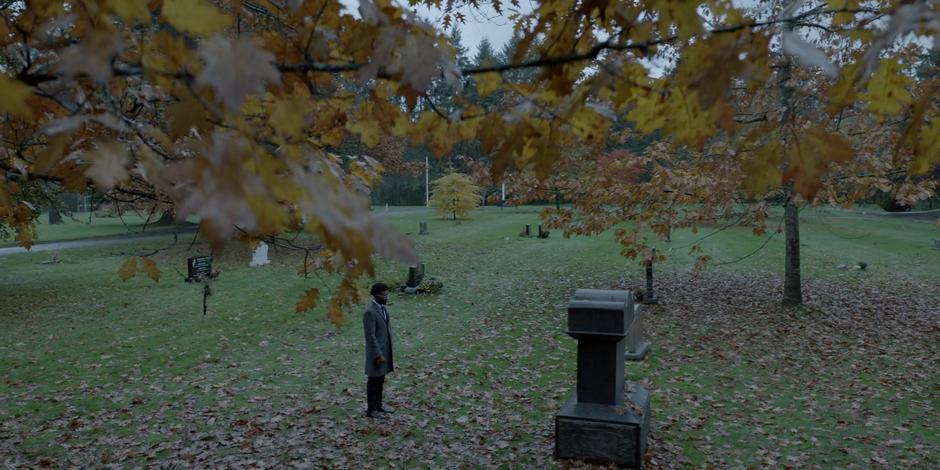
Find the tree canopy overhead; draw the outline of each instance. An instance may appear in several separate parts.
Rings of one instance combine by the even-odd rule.
[[[911,73],[919,45],[913,35],[940,42],[940,1],[870,1],[850,0],[763,2],[748,10],[725,0],[697,2],[648,1],[614,2],[547,0],[526,13],[495,0],[486,3],[510,18],[517,33],[511,62],[459,65],[447,33],[420,20],[405,6],[385,0],[363,0],[355,14],[336,1],[316,0],[125,0],[37,1],[0,0],[0,137],[0,221],[16,230],[22,246],[32,243],[37,204],[29,187],[37,181],[53,181],[74,192],[91,187],[117,201],[149,201],[174,207],[178,216],[199,215],[204,235],[219,245],[238,233],[249,239],[300,229],[319,236],[343,281],[330,302],[330,319],[342,321],[341,305],[358,300],[357,277],[373,273],[373,253],[414,260],[411,243],[373,218],[361,189],[377,179],[382,165],[368,156],[343,155],[339,150],[352,139],[374,147],[391,134],[444,156],[460,141],[477,139],[497,175],[509,170],[532,170],[537,177],[548,177],[566,146],[610,143],[612,122],[628,119],[639,133],[661,135],[663,151],[676,155],[719,155],[682,184],[712,175],[735,175],[695,185],[706,199],[723,188],[758,193],[783,184],[798,198],[815,198],[833,167],[870,160],[870,153],[858,151],[835,122],[893,124],[881,148],[890,165],[912,176],[940,163],[940,125],[936,76]],[[463,9],[479,7],[479,1],[445,3],[445,23],[460,23]],[[447,106],[438,106],[428,91],[443,82],[455,91]],[[815,112],[798,114],[793,99],[813,98]],[[524,83],[506,79],[517,70],[535,70]],[[654,77],[650,63],[668,63],[669,73]],[[493,102],[468,99],[468,88],[478,97],[501,93]],[[812,87],[798,87],[792,77],[801,76]],[[410,1],[438,7],[440,1]],[[663,176],[662,185],[679,184]]]

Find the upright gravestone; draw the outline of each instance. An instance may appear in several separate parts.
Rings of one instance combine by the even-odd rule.
[[[538,233],[537,237],[540,239],[544,238],[543,235],[543,229],[542,224],[539,224],[538,227]]]
[[[531,226],[530,224],[526,224],[525,226],[525,230],[524,231],[525,237],[530,237],[531,235]]]
[[[600,301],[622,303],[633,309],[628,314],[629,324],[627,330],[624,359],[628,361],[640,361],[644,360],[649,350],[649,343],[644,339],[642,322],[643,318],[642,306],[633,302],[632,292],[623,290],[611,290],[577,289],[572,300]]]
[[[200,282],[211,277],[212,265],[212,256],[199,256],[197,257],[192,257],[187,259],[188,276],[184,280],[187,282]]]
[[[250,262],[250,266],[254,267],[266,265],[270,263],[268,256],[268,245],[264,242],[260,242],[256,248],[253,254],[252,260]]]
[[[419,235],[427,235],[429,234],[427,224],[427,222],[420,222],[419,225]]]
[[[48,216],[48,223],[51,225],[60,224],[62,221],[61,213],[55,209],[50,209]]]
[[[934,248],[936,249],[940,249],[940,239],[934,239]]]
[[[409,267],[409,275],[408,280],[405,285],[410,288],[415,288],[419,286],[423,279],[424,275],[424,270],[425,266],[423,262],[417,265],[413,265]]]
[[[571,299],[568,305],[568,334],[577,340],[577,381],[576,392],[555,416],[556,440],[555,453],[557,458],[584,460],[639,468],[645,452],[650,423],[649,393],[642,387],[634,383],[624,384],[624,358],[626,338],[635,312],[631,293],[627,292],[622,301]],[[582,290],[581,296],[587,298],[621,298]]]

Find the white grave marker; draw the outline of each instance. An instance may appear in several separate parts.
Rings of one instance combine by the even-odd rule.
[[[256,248],[254,252],[253,257],[250,263],[250,267],[254,267],[266,265],[270,263],[270,261],[268,258],[268,245],[264,242],[260,242]]]

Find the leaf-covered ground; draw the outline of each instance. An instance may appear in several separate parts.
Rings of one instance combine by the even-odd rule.
[[[394,297],[390,306],[396,333],[396,373],[389,377],[385,400],[399,410],[389,422],[365,419],[359,311],[351,311],[348,324],[338,331],[324,320],[322,312],[294,315],[292,305],[310,283],[296,276],[297,255],[273,251],[274,266],[247,269],[248,253],[233,249],[215,256],[224,273],[214,284],[208,315],[202,316],[200,288],[180,281],[172,266],[184,266],[187,247],[181,245],[155,256],[165,273],[159,285],[138,277],[122,284],[115,272],[131,246],[64,251],[62,265],[39,264],[48,254],[16,255],[0,259],[3,332],[0,336],[0,463],[4,466],[311,466],[558,466],[553,457],[553,416],[574,388],[574,341],[564,334],[564,304],[575,287],[619,288],[641,285],[641,269],[618,258],[609,238],[521,239],[515,235],[533,213],[484,212],[459,225],[432,219],[430,236],[416,238],[430,273],[444,281],[445,291],[438,296]],[[647,362],[627,365],[627,375],[652,389],[652,432],[647,464],[652,467],[720,466],[925,467],[940,460],[940,311],[940,293],[928,278],[872,271],[841,271],[805,281],[806,308],[790,309],[779,306],[780,280],[747,264],[698,275],[679,270],[657,274],[661,304],[647,309],[646,328],[653,348]],[[385,280],[404,279],[404,267],[386,263],[379,276]],[[417,230],[417,215],[395,220],[404,231]],[[929,251],[897,263],[937,262]],[[811,222],[803,240],[814,240]],[[840,248],[833,244],[828,255],[838,257]],[[188,255],[204,249],[198,242]]]

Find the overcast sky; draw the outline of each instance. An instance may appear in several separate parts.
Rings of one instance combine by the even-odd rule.
[[[480,1],[480,9],[464,8],[458,10],[466,16],[466,22],[460,25],[463,46],[467,48],[469,57],[473,57],[482,39],[487,38],[495,50],[499,51],[513,34],[513,24],[507,17],[514,12],[528,14],[536,8],[538,3],[531,0],[519,0],[520,7],[517,11],[507,0],[503,0],[504,5],[502,15],[496,13],[487,1]],[[788,0],[731,0],[736,7],[743,8],[758,16],[765,15],[775,3]],[[443,15],[439,9],[417,6],[414,10],[418,16],[434,25],[438,30],[442,30]],[[653,76],[659,75],[668,64],[661,59],[656,61],[643,61]],[[931,48],[933,41],[930,37],[913,37],[909,36],[900,41],[904,43],[912,41],[927,49]],[[353,15],[358,16],[359,0],[340,0]],[[807,39],[811,41],[816,31],[810,31]],[[398,0],[400,5],[407,5],[407,0]]]

